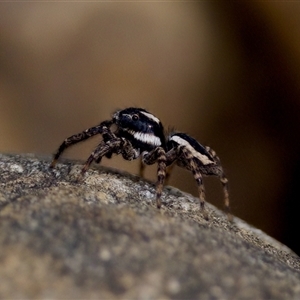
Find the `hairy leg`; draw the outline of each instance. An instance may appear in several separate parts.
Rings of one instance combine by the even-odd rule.
[[[215,175],[219,177],[221,183],[223,188],[224,200],[224,209],[227,214],[228,220],[232,221],[233,218],[230,212],[230,206],[229,193],[228,180],[225,174],[221,165],[221,162],[219,158],[214,150],[207,146],[206,145],[206,150],[210,153],[217,165],[214,167],[208,168],[209,175]]]
[[[181,160],[185,160],[184,161],[183,165],[189,170],[193,173],[193,175],[198,187],[199,199],[200,208],[206,220],[208,219],[208,215],[206,210],[205,209],[205,190],[203,182],[203,180],[201,172],[198,167],[193,155],[193,154],[188,148],[184,147],[178,147],[178,151],[182,153],[181,158]]]
[[[131,160],[135,158],[136,153],[132,146],[130,142],[122,138],[117,137],[112,139],[107,141],[108,142],[103,141],[99,144],[89,157],[84,166],[82,170],[82,174],[84,174],[87,170],[93,161],[100,162],[103,156],[109,156],[109,157],[113,154],[122,154],[123,158],[127,160]]]
[[[58,159],[65,149],[77,143],[85,140],[97,134],[102,134],[104,129],[109,131],[108,127],[112,125],[112,121],[105,121],[100,124],[100,125],[93,127],[89,128],[82,132],[71,136],[64,140],[57,151],[54,155],[53,160],[50,166],[52,169],[55,165]]]
[[[161,208],[161,198],[164,182],[164,181],[166,174],[166,164],[167,160],[165,150],[161,147],[157,147],[159,148],[156,148],[152,151],[148,153],[143,156],[143,162],[146,164],[150,165],[156,162],[158,163],[157,172],[156,193],[156,200],[157,208]]]
[[[82,169],[81,173],[83,176],[86,171],[87,171],[91,164],[94,160],[98,162],[100,162],[102,157],[105,155],[113,152],[113,148],[109,145],[103,141],[102,141],[91,154],[87,160],[83,168]]]
[[[200,208],[203,214],[205,219],[209,219],[207,213],[205,209],[205,189],[203,183],[202,175],[192,151],[187,147],[184,145],[177,145],[179,146],[173,148],[169,151],[166,153],[167,163],[168,166],[172,164],[172,168],[175,162],[176,162],[178,166],[185,168],[193,173],[194,178],[196,181],[198,187]]]
[[[222,176],[219,176],[221,183],[223,187],[224,199],[224,203],[225,211],[227,214],[228,220],[231,221],[233,220],[233,217],[230,211],[229,191],[228,184],[228,180],[223,171],[221,175]]]
[[[116,135],[108,128],[110,127],[105,126],[104,125],[102,134],[103,140],[104,142],[108,142],[108,141],[113,139],[117,139]],[[96,160],[95,158],[96,163],[100,164],[103,156],[99,156]],[[110,159],[111,158],[113,153],[108,152],[105,156]]]

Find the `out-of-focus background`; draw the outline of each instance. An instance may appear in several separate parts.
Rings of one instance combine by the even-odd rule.
[[[300,160],[299,156],[300,106],[300,4],[295,2],[248,1],[242,3],[227,1],[202,1],[198,2],[88,2],[60,3],[56,2],[0,3],[0,152],[52,154],[65,138],[109,118],[115,109],[136,106],[146,108],[160,118],[166,127],[173,126],[192,135],[203,144],[211,146],[219,155],[230,181],[230,190],[232,210],[234,214],[261,229],[286,244],[299,254],[300,243],[298,238],[300,190]],[[197,195],[196,185],[191,174],[178,168],[173,172],[170,184]],[[217,179],[207,178],[205,182],[208,201],[222,208],[223,204],[222,190]],[[99,137],[68,150],[65,157],[86,159],[98,142]],[[138,169],[138,162],[125,162],[119,158],[114,158],[104,164],[136,173]],[[146,176],[150,179],[155,179],[155,167],[148,167]]]

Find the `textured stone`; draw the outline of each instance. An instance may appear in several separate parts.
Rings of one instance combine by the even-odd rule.
[[[162,198],[163,206],[159,211],[155,205],[155,190],[154,185],[135,176],[97,166],[93,167],[82,180],[78,180],[81,167],[81,162],[63,161],[53,170],[48,170],[50,158],[41,158],[30,155],[4,155],[0,156],[0,262],[0,298],[84,298],[111,299],[128,298],[149,299],[153,298],[178,299],[188,298],[215,299],[300,299],[300,259],[290,249],[235,217],[233,224],[229,223],[223,213],[208,203],[209,221],[205,220],[199,211],[198,199],[171,187],[165,187]]]

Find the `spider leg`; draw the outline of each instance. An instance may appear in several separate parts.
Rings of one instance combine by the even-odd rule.
[[[134,148],[133,147],[131,143],[127,140],[122,138],[122,142],[121,146],[122,150],[121,151],[122,157],[126,160],[130,161],[139,157],[140,153],[140,151]]]
[[[123,141],[121,138],[117,138],[106,142],[102,141],[91,154],[87,160],[81,172],[82,175],[86,172],[93,161],[100,162],[103,156],[107,155],[111,156],[114,153],[119,154],[120,152],[119,150],[121,145]]]
[[[109,130],[108,127],[104,127],[103,129],[102,138],[103,136],[103,141],[107,142],[107,141],[118,138],[116,136],[116,135]],[[100,164],[103,156],[101,156],[96,159],[96,163]],[[109,153],[105,154],[106,157],[110,159],[111,158],[113,153]]]
[[[100,162],[103,156],[106,156],[111,157],[113,153],[118,154],[122,154],[123,158],[127,160],[131,160],[135,158],[136,153],[132,146],[130,142],[122,138],[117,137],[112,139],[107,141],[108,142],[103,141],[99,144],[89,157],[86,162],[81,172],[82,175],[86,172],[93,161]]]
[[[205,209],[205,190],[203,182],[203,178],[201,172],[198,167],[193,156],[193,154],[188,148],[184,147],[180,147],[178,150],[182,152],[182,156],[185,162],[186,168],[192,172],[198,187],[199,198],[200,208],[203,214],[205,219],[208,220],[208,215],[206,210]]]
[[[199,169],[192,152],[188,147],[182,145],[178,145],[178,146],[173,148],[169,151],[167,153],[167,165],[171,165],[172,163],[171,169],[173,166],[175,161],[180,167],[183,167],[192,172],[197,184],[198,188],[200,208],[203,214],[205,219],[209,219],[207,213],[205,209],[205,190],[202,177],[201,170]]]
[[[163,187],[164,182],[166,174],[166,164],[167,160],[165,151],[162,147],[158,147],[149,152],[145,154],[144,154],[142,159],[145,164],[150,165],[155,163],[156,161],[158,164],[157,172],[156,193],[156,200],[157,208],[161,208],[161,198]]]
[[[196,168],[194,169],[193,167],[192,172],[193,174],[198,186],[199,199],[200,203],[200,208],[202,212],[204,215],[205,219],[208,219],[208,217],[207,213],[205,209],[205,189],[204,187],[202,175],[200,171]]]
[[[220,180],[223,187],[224,198],[224,202],[225,210],[227,214],[229,221],[232,221],[233,218],[230,212],[229,192],[228,185],[228,180],[224,173],[224,171],[220,177]]]
[[[174,162],[176,160],[177,156],[177,149],[175,148],[176,149],[172,149],[166,153],[167,161],[167,166],[166,173],[165,184],[167,185],[169,181],[170,177],[171,174],[175,165]]]
[[[144,178],[146,165],[145,164],[142,160],[140,160],[139,169],[139,177]],[[166,174],[164,182],[167,184],[170,174],[169,173],[169,169],[173,167],[174,166],[167,168],[166,170]]]
[[[232,221],[232,216],[230,212],[229,190],[228,184],[228,180],[221,166],[221,162],[219,158],[214,150],[207,146],[205,148],[211,155],[216,163],[217,163],[218,167],[219,168],[215,169],[212,175],[217,175],[219,178],[223,188],[224,200],[224,205],[225,211],[227,214],[229,220]]]
[[[65,149],[77,143],[85,140],[97,134],[102,134],[105,130],[109,131],[108,127],[112,125],[112,121],[105,121],[101,123],[101,124],[94,127],[89,128],[82,132],[71,136],[64,140],[55,154],[51,163],[50,168],[54,167],[58,159]]]
[[[91,154],[87,160],[83,168],[82,169],[81,174],[84,175],[84,174],[88,169],[92,162],[95,160],[97,163],[100,162],[103,156],[111,152],[112,152],[112,148],[106,143],[103,141],[102,141]]]

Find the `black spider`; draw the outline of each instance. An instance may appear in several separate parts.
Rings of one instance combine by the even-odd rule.
[[[175,132],[165,136],[163,125],[159,119],[144,109],[131,107],[123,110],[116,111],[113,115],[112,119],[103,122],[80,133],[65,139],[54,156],[51,167],[54,167],[58,158],[66,148],[77,143],[85,140],[97,134],[101,134],[103,139],[89,157],[82,170],[82,175],[86,172],[90,165],[94,161],[99,163],[103,156],[111,158],[113,154],[122,155],[125,160],[132,160],[141,157],[142,161],[145,165],[158,164],[156,188],[156,199],[157,207],[161,208],[161,197],[163,186],[166,176],[167,167],[175,163],[179,166],[183,167],[192,172],[198,185],[201,210],[207,215],[204,209],[205,201],[205,193],[202,179],[202,175],[214,175],[220,177],[224,192],[225,198],[225,207],[228,213],[229,211],[228,182],[221,166],[220,161],[213,150],[208,147],[204,147],[191,137],[184,133]],[[143,164],[141,164],[140,175],[143,175]],[[116,129],[111,130],[112,125],[115,125]]]

